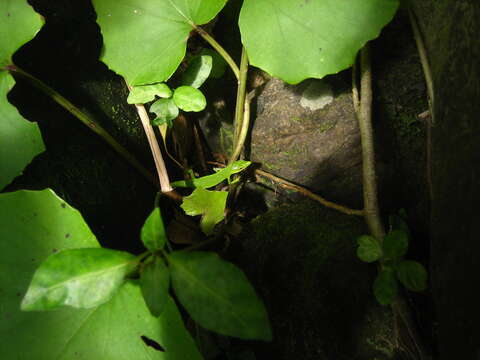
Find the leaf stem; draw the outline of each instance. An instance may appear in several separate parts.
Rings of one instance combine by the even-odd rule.
[[[248,57],[244,47],[242,47],[242,51],[238,83],[236,103],[234,125],[234,148],[233,153],[229,161],[230,164],[236,161],[239,157],[242,151],[249,128],[250,107],[249,100],[246,101],[246,87],[248,68]]]
[[[237,79],[238,80],[240,76],[239,74],[240,72],[238,67],[235,62],[226,50],[209,34],[203,29],[200,27],[194,26],[194,30],[212,46],[224,59],[230,67],[234,74]]]
[[[98,135],[107,143],[124,159],[144,176],[148,180],[154,185],[159,186],[153,174],[144,167],[140,163],[129,151],[120,144],[104,129],[88,115],[82,111],[61,95],[56,91],[31,74],[14,65],[10,65],[8,68],[10,72],[27,80],[34,86],[47,95],[53,100],[73,115],[91,130]]]
[[[360,77],[360,105],[358,119],[361,137],[362,149],[363,171],[363,183],[364,213],[365,219],[372,235],[382,242],[385,235],[385,230],[381,220],[378,205],[377,184],[375,166],[375,158],[373,137],[372,116],[372,79],[369,44],[366,44],[360,53],[361,74]]]

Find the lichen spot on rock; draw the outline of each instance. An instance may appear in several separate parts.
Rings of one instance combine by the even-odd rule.
[[[331,88],[329,84],[324,81],[320,80],[314,80],[306,87],[302,94],[300,101],[301,106],[310,110],[313,111],[324,108],[326,105],[330,104],[333,100],[333,93]]]

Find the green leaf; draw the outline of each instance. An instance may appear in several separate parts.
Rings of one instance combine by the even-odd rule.
[[[404,209],[401,209],[398,214],[399,215],[390,215],[389,218],[390,231],[395,230],[401,230],[405,232],[407,235],[409,239],[410,237],[410,231],[407,223],[406,220],[407,217]]]
[[[357,240],[358,245],[357,251],[357,255],[359,259],[365,262],[370,263],[376,261],[382,257],[382,250],[380,245],[377,239],[372,236],[366,235],[361,235]]]
[[[0,351],[3,359],[69,360],[79,358],[96,360],[105,359],[128,360],[167,360],[201,359],[193,341],[183,325],[181,317],[173,301],[169,299],[165,310],[158,319],[149,313],[138,286],[130,282],[121,287],[111,301],[93,309],[75,309],[67,307],[47,312],[24,312],[20,310],[20,302],[26,291],[35,269],[48,255],[56,251],[75,248],[98,247],[98,243],[78,211],[72,208],[50,190],[37,191],[22,191],[0,194],[0,271],[0,288],[2,292],[0,299]],[[166,352],[160,352],[145,344],[140,335],[144,335],[160,344]]]
[[[158,126],[165,124],[167,124],[169,128],[173,125],[172,121],[179,116],[179,109],[171,97],[168,99],[160,99],[153,103],[148,111],[155,113],[157,116],[152,122],[153,125]]]
[[[151,213],[148,217],[143,226],[141,230],[141,239],[146,248],[152,252],[163,249],[165,245],[166,239],[166,234],[160,210],[157,206]]]
[[[224,335],[233,336],[245,339],[254,339],[271,340],[272,336],[267,314],[262,302],[257,297],[254,290],[241,270],[234,265],[221,259],[217,254],[208,252],[174,252],[167,257],[171,268],[172,284],[178,298],[194,320],[198,322],[204,328],[215,331]]]
[[[26,1],[21,1],[5,0],[0,2],[0,71],[6,65],[12,64],[12,56],[18,48],[33,38],[43,25],[40,15],[36,13]]]
[[[152,261],[147,264],[142,270],[140,274],[140,283],[143,296],[146,304],[152,315],[159,317],[164,310],[169,296],[168,289],[169,291],[170,277],[169,270],[162,259],[157,257],[153,257]]]
[[[404,231],[400,230],[392,230],[385,236],[383,244],[383,250],[386,258],[391,259],[397,259],[405,255],[408,249],[408,235]]]
[[[383,268],[379,273],[376,278],[373,285],[373,291],[376,298],[379,303],[383,305],[388,305],[392,303],[395,299],[398,293],[398,285],[397,281],[395,277],[394,270],[390,268]]]
[[[64,306],[71,306],[77,308],[91,308],[107,302],[124,282],[126,276],[138,266],[133,255],[125,252],[101,248],[83,248],[79,249],[69,249],[50,255],[37,269],[21,305],[22,311],[39,311],[55,309]]]
[[[159,83],[158,84],[137,86],[133,87],[128,96],[127,101],[130,104],[143,104],[151,101],[155,99],[155,96],[158,96],[162,98],[170,98],[173,93],[166,83]]]
[[[45,150],[40,132],[36,124],[25,120],[7,100],[7,95],[15,83],[13,78],[3,67],[12,64],[12,55],[22,45],[33,38],[42,25],[41,17],[24,1],[9,1],[0,1],[0,145],[0,190],[10,183],[14,178],[21,174],[26,165],[37,155]]]
[[[245,0],[241,10],[239,23],[243,44],[246,48],[250,63],[291,84],[295,84],[307,78],[322,78],[326,75],[336,73],[351,66],[359,49],[368,41],[377,37],[383,27],[393,18],[398,6],[398,0],[350,0],[346,1],[332,0],[313,1],[309,0]]]
[[[198,112],[203,110],[206,106],[206,99],[202,92],[194,87],[188,86],[181,86],[174,90],[173,99],[176,105],[181,109],[188,112],[191,111]]]
[[[195,188],[199,187],[204,188],[209,188],[215,186],[219,184],[223,181],[229,179],[231,175],[238,173],[242,171],[248,167],[251,163],[250,161],[238,160],[222,169],[221,169],[214,174],[206,176],[185,181],[185,180],[174,182],[170,184],[174,187],[190,187]]]
[[[203,232],[208,235],[212,234],[216,224],[223,220],[225,216],[224,214],[228,192],[224,191],[210,191],[199,187],[194,190],[191,195],[184,197],[183,202],[181,206],[187,215],[193,216],[202,215],[200,225]]]
[[[208,78],[212,69],[212,57],[209,55],[200,55],[194,57],[190,62],[187,69],[182,77],[181,83],[195,88],[199,88]]]
[[[138,85],[162,82],[168,79],[178,67],[185,55],[187,40],[195,25],[201,25],[207,23],[215,17],[225,4],[227,0],[121,0],[94,0],[93,4],[97,13],[97,20],[101,28],[104,42],[104,51],[101,59],[113,70],[125,78],[130,85]]]
[[[210,77],[216,79],[222,77],[224,74],[228,65],[222,56],[217,52],[213,50],[208,48],[205,48],[201,50],[200,55],[208,55],[212,57],[212,68],[210,73]]]
[[[427,287],[427,279],[428,277],[427,272],[423,265],[415,261],[401,261],[396,267],[396,272],[397,276],[400,281],[408,290],[415,291],[424,291]]]

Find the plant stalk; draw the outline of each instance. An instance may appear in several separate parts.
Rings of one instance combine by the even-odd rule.
[[[360,53],[361,74],[360,77],[360,106],[358,119],[361,137],[363,168],[363,186],[364,208],[364,215],[371,234],[381,242],[382,242],[385,235],[385,230],[380,216],[378,202],[374,146],[372,120],[372,79],[369,44],[366,44]]]
[[[194,30],[212,46],[224,59],[230,67],[238,81],[240,75],[239,74],[240,72],[238,67],[235,62],[225,49],[209,34],[205,30],[200,27],[194,26]]]
[[[248,99],[246,102],[246,88],[248,68],[248,57],[245,48],[243,46],[242,51],[238,83],[236,103],[234,125],[234,130],[233,153],[228,163],[232,163],[238,159],[242,151],[249,127],[250,108]]]
[[[68,100],[62,96],[56,91],[31,74],[14,65],[10,65],[8,69],[11,73],[15,74],[29,81],[33,85],[48,96],[78,119],[91,130],[101,137],[106,142],[122,157],[131,165],[136,169],[148,180],[154,185],[159,186],[153,174],[144,167],[140,163],[130,152],[120,144],[104,129],[100,125],[94,121],[86,114]]]

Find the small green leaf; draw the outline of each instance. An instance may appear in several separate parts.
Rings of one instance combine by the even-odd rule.
[[[199,187],[194,190],[191,195],[184,197],[183,202],[181,206],[187,215],[193,216],[202,215],[200,225],[203,232],[208,235],[212,234],[215,225],[224,219],[224,214],[228,192],[224,191],[210,191]]]
[[[164,226],[161,215],[160,209],[157,206],[151,213],[148,217],[143,226],[141,230],[141,239],[146,248],[152,252],[163,249],[165,245],[166,239],[166,234]]]
[[[212,57],[209,55],[200,55],[194,57],[190,62],[187,69],[182,77],[182,84],[196,88],[198,88],[206,81],[209,76],[212,69]]]
[[[400,281],[408,290],[415,291],[424,291],[427,287],[427,279],[428,277],[427,272],[423,265],[415,261],[401,261],[396,267],[396,272],[397,276]]]
[[[35,310],[40,311],[53,309],[65,306],[71,306],[77,308],[91,308],[107,302],[124,282],[125,277],[136,267],[135,257],[131,254],[124,252],[102,248],[83,248],[66,250],[50,255],[38,268],[35,273],[21,305],[22,310],[27,311]]]
[[[140,274],[140,284],[143,296],[146,304],[152,314],[157,317],[161,315],[164,309],[169,296],[168,292],[170,283],[170,277],[169,270],[162,259],[158,257],[153,257],[152,261],[148,263],[142,270]]]
[[[376,261],[382,256],[382,250],[380,245],[377,239],[372,236],[366,235],[361,235],[357,240],[358,245],[357,254],[358,258],[363,261],[369,263]]]
[[[166,123],[170,128],[172,125],[172,121],[179,116],[179,109],[175,104],[172,98],[167,99],[160,99],[153,103],[150,108],[150,112],[156,113],[157,117],[152,122],[153,125],[158,126],[162,125]]]
[[[208,55],[212,57],[212,68],[210,73],[210,77],[216,79],[222,77],[225,72],[228,65],[222,56],[217,52],[213,50],[208,48],[205,48],[201,50],[200,55]]]
[[[244,273],[234,265],[221,259],[217,254],[208,252],[174,252],[167,257],[171,268],[172,285],[179,300],[195,321],[207,329],[212,330],[224,335],[233,336],[245,339],[254,339],[271,340],[272,336],[267,314],[263,304],[258,298]]]
[[[238,160],[222,169],[221,169],[214,174],[205,176],[198,178],[192,179],[187,181],[183,180],[170,183],[174,187],[191,187],[195,188],[199,187],[204,188],[209,188],[215,186],[219,184],[223,181],[229,179],[231,175],[235,174],[242,171],[248,167],[251,163],[250,161]]]
[[[206,99],[202,92],[194,87],[188,86],[181,86],[174,90],[173,99],[176,105],[181,109],[187,112],[191,111],[196,112],[202,111],[206,106]]]
[[[126,102],[130,104],[143,104],[151,101],[155,99],[155,96],[158,96],[162,98],[170,98],[173,93],[166,83],[159,83],[158,84],[135,86],[131,90]]]
[[[392,303],[395,299],[398,293],[398,285],[393,269],[389,268],[385,268],[380,271],[375,280],[373,286],[373,291],[376,298],[379,303],[383,305],[388,305]]]
[[[408,249],[408,235],[402,230],[393,230],[388,233],[384,238],[383,247],[385,258],[392,259],[397,259],[405,255]]]

